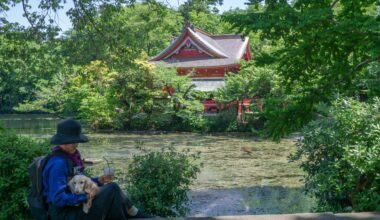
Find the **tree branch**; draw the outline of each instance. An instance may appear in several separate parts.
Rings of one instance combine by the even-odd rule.
[[[354,72],[366,65],[372,62],[378,61],[380,60],[380,56],[379,56],[377,57],[376,57],[369,59],[366,60],[361,62],[354,67],[350,72],[349,75],[350,75]]]
[[[339,1],[340,0],[336,0],[331,4],[331,8],[333,8]]]
[[[22,0],[22,4],[25,17],[26,18],[33,29],[35,28],[34,23],[31,19],[29,15],[29,13],[27,9],[27,5],[28,6],[26,1],[28,0]]]
[[[380,56],[372,58],[371,58],[361,62],[358,64],[352,69],[351,70],[348,74],[344,76],[344,78],[339,80],[334,83],[338,84],[344,82],[350,75],[364,66],[372,62],[378,61],[380,60]]]
[[[74,6],[78,14],[80,15],[89,21],[94,29],[99,33],[101,33],[101,32],[98,28],[93,18],[88,12],[83,3],[77,0],[73,0]]]

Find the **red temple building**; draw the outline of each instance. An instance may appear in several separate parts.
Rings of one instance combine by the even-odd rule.
[[[251,60],[251,55],[249,41],[249,37],[244,37],[240,35],[231,34],[213,35],[206,32],[189,24],[187,24],[183,29],[181,35],[174,39],[168,47],[161,52],[161,53],[150,59],[150,62],[158,64],[161,63],[168,67],[176,67],[178,75],[185,75],[192,71],[193,71],[192,80],[195,85],[197,90],[206,91],[212,91],[224,85],[224,77],[227,72],[232,72],[236,73],[240,70],[240,66],[239,62],[242,60]]]

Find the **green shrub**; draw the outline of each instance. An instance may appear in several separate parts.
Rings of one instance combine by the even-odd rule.
[[[144,112],[140,112],[131,117],[130,124],[130,129],[135,130],[149,130],[150,127],[149,126],[150,123],[149,116],[148,114]]]
[[[188,99],[181,98],[177,106],[173,122],[173,126],[176,130],[183,131],[200,131],[204,130],[205,124],[206,123],[202,115],[201,114],[203,111],[203,104],[198,100],[192,99],[194,98]]]
[[[116,117],[116,113],[112,104],[110,104],[110,98],[96,93],[94,93],[89,96],[81,100],[81,104],[79,110],[79,118],[83,119],[89,123],[94,129],[103,128],[118,128],[122,126],[118,121],[114,120]]]
[[[208,131],[222,132],[229,131],[237,131],[237,125],[238,127],[237,118],[237,111],[233,106],[227,111],[222,111],[216,115],[214,116],[208,116],[207,119],[207,123]]]
[[[189,202],[187,195],[190,185],[200,170],[200,165],[196,164],[194,160],[198,158],[198,155],[191,155],[186,152],[185,153],[175,152],[172,148],[166,151],[152,152],[142,156],[135,156],[132,163],[133,165],[129,171],[128,176],[128,191],[132,198],[143,211],[164,217],[165,216],[184,216],[188,210],[185,205]]]
[[[152,113],[148,114],[144,112],[141,112],[136,114],[131,118],[130,123],[130,127],[129,128],[133,130],[163,130],[167,131],[172,129],[173,128],[172,123],[173,125],[173,115],[169,113],[166,112],[162,113]]]
[[[299,141],[297,152],[290,158],[293,160],[301,160],[301,166],[306,173],[305,184],[307,192],[315,196],[318,204],[318,211],[334,211],[338,212],[351,211],[380,211],[380,99],[375,99],[373,103],[362,103],[349,99],[337,101],[332,108],[328,117],[310,123],[303,131],[303,139]]]
[[[245,98],[259,97],[263,98],[269,95],[273,94],[278,93],[280,83],[279,82],[279,77],[275,71],[273,67],[256,67],[256,65],[252,65],[252,62],[244,63],[239,74],[230,73],[226,75],[225,82],[225,86],[220,88],[216,92],[216,99],[220,101],[229,101],[247,99]]]
[[[159,113],[152,113],[149,118],[149,128],[153,130],[172,130],[173,128],[173,124],[174,112],[166,111],[165,112]]]
[[[207,130],[206,126],[207,122],[204,116],[203,115],[192,112],[186,111],[178,111],[176,115],[177,121],[179,121],[174,128],[179,131],[195,132],[199,132]]]
[[[26,198],[31,183],[26,169],[33,159],[33,158],[47,153],[49,149],[47,143],[29,138],[6,132],[0,129],[0,199],[1,203],[0,210],[0,219],[8,220],[9,219],[30,219],[31,217]]]

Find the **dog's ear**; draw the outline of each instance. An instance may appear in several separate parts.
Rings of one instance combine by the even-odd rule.
[[[99,191],[99,188],[96,183],[92,182],[92,191],[93,189],[96,193],[96,195]]]
[[[88,177],[84,177],[85,182],[84,187],[84,191],[88,193],[91,191],[92,185],[92,180]]]
[[[74,192],[75,188],[74,183],[74,178],[75,180],[74,176],[69,182],[68,184],[71,191],[72,192]]]

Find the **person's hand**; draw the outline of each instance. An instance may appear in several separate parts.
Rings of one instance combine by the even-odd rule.
[[[103,175],[99,177],[99,182],[103,184],[108,183],[113,181],[114,177],[113,175]]]

